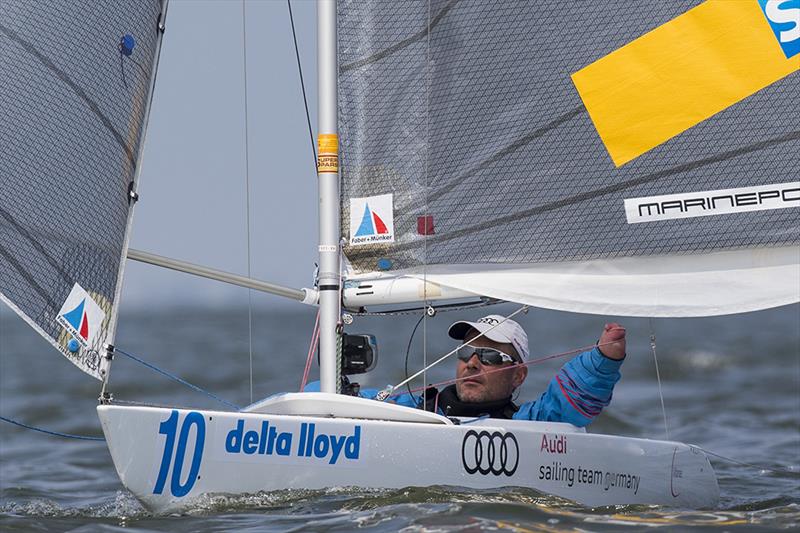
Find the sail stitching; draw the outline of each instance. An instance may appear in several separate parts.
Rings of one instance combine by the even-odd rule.
[[[605,187],[578,194],[522,211],[497,218],[447,233],[435,236],[430,239],[435,242],[442,242],[454,239],[478,232],[495,226],[512,222],[606,195],[657,181],[667,177],[731,159],[780,144],[800,140],[800,131],[794,131],[785,135],[766,140],[710,157],[690,162],[674,167]],[[395,245],[394,249],[398,251],[412,249],[418,247],[419,243],[410,242]]]
[[[87,93],[61,69],[34,46],[21,37],[16,32],[0,23],[0,30],[4,33],[12,40],[16,42],[32,55],[51,72],[52,72],[72,90],[87,106],[109,132],[117,143],[124,151],[131,165],[136,168],[136,160],[132,148],[128,146],[122,134],[117,131],[108,117],[102,111],[97,103],[89,97]]]
[[[428,23],[422,30],[390,47],[368,57],[343,65],[339,68],[339,72],[341,73],[360,68],[369,64],[374,63],[386,58],[416,42],[428,37],[431,31],[460,0],[451,0],[432,20],[430,17],[430,10],[429,8]]]

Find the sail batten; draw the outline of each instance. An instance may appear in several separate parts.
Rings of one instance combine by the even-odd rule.
[[[542,300],[532,285],[528,294],[516,293],[505,284],[541,280],[541,269],[590,262],[597,264],[682,264],[688,278],[698,262],[725,252],[789,248],[800,246],[800,191],[795,187],[800,170],[800,117],[795,108],[800,89],[800,54],[785,53],[760,3],[742,7],[719,1],[493,3],[468,0],[394,3],[343,0],[339,6],[340,115],[343,241],[351,276],[460,271],[486,274],[493,284],[453,284],[453,288],[528,303]],[[618,314],[655,312],[659,315],[717,313],[701,292],[686,295],[686,304],[661,306],[656,292],[641,308],[608,301]],[[351,207],[366,204],[383,220],[391,220],[391,234],[367,235],[364,228],[347,227]],[[701,72],[705,86],[724,88],[694,106],[680,103],[680,83],[689,84]],[[642,90],[636,113],[618,118],[598,114],[607,109],[625,109],[624,101],[608,102],[636,96]],[[742,300],[718,309],[756,309],[769,304],[744,290]],[[762,77],[727,63],[748,52],[747,63],[769,69]],[[649,93],[667,98],[675,92],[667,118],[661,117],[659,105],[648,103]],[[718,46],[736,38],[730,32],[738,30],[748,43],[736,43],[745,52],[718,52]],[[800,301],[800,291],[790,282],[775,302]],[[554,299],[546,307],[580,309],[590,307]],[[664,127],[638,145],[637,130]],[[490,274],[496,268],[518,270],[520,279]],[[641,282],[619,276],[615,282],[634,291]],[[391,195],[391,208],[377,208],[374,199]],[[800,264],[795,267],[781,270],[783,277],[800,274]],[[740,276],[732,271],[730,281],[750,279],[746,266]],[[733,15],[742,27],[734,28],[727,22]],[[647,223],[629,215],[639,209]],[[681,284],[679,276],[661,280]]]
[[[0,70],[4,73],[0,93],[0,205],[0,298],[80,369],[100,380],[105,378],[104,344],[113,342],[114,326],[139,159],[159,48],[165,0],[149,0],[132,3],[27,2],[22,0],[0,2]]]

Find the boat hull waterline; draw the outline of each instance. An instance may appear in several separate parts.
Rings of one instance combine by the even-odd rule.
[[[150,510],[161,514],[189,507],[198,496],[210,494],[246,494],[285,489],[316,489],[344,486],[372,488],[443,485],[481,489],[520,486],[555,495],[592,507],[625,504],[653,504],[677,507],[704,508],[716,506],[720,494],[715,475],[706,455],[696,447],[680,443],[586,433],[567,424],[519,421],[482,420],[463,425],[440,425],[410,422],[143,407],[100,405],[98,412],[113,461],[122,483]]]

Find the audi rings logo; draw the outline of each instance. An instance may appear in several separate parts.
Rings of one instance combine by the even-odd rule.
[[[512,432],[502,433],[498,431],[493,432],[469,430],[462,441],[462,463],[467,473],[472,474],[479,473],[483,475],[492,474],[496,476],[503,474],[511,477],[515,472],[519,463],[519,454],[518,441]]]

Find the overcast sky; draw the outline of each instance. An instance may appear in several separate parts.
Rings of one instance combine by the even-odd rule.
[[[170,0],[143,162],[130,247],[242,274],[247,274],[244,81],[242,2],[237,0]],[[252,277],[296,287],[311,286],[317,251],[317,188],[314,168],[286,1],[282,0],[248,0],[246,10]],[[247,291],[220,283],[129,261],[125,277],[122,308],[167,302],[242,303]],[[316,18],[314,1],[292,0],[312,119],[316,126]],[[276,297],[254,292],[254,304],[268,305],[282,302]]]

